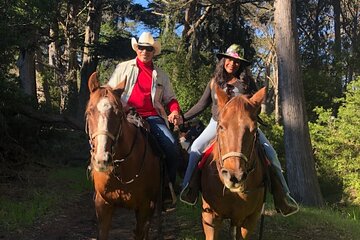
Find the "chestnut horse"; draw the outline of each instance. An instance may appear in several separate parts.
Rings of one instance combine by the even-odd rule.
[[[148,234],[150,225],[150,221],[154,211],[160,191],[160,160],[151,147],[148,141],[147,135],[144,131],[127,120],[120,98],[124,86],[120,83],[114,90],[107,86],[100,86],[94,72],[89,79],[88,85],[90,92],[90,98],[85,112],[87,128],[91,145],[91,173],[93,178],[95,191],[95,208],[98,221],[98,239],[103,240],[108,238],[112,218],[115,207],[134,209],[136,218],[135,240],[148,239]]]
[[[265,192],[264,179],[265,172],[258,151],[259,146],[257,136],[257,115],[265,95],[265,87],[249,98],[240,95],[233,98],[229,99],[226,93],[216,86],[216,93],[218,100],[219,117],[216,137],[213,150],[206,164],[202,170],[201,182],[202,190],[202,203],[203,211],[202,215],[203,227],[207,240],[217,239],[223,219],[230,219],[232,228],[233,239],[249,239],[250,235],[254,230],[261,215],[262,206]]]

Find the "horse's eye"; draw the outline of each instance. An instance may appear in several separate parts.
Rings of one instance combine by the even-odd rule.
[[[218,127],[219,131],[224,131],[225,129],[223,125],[219,124]]]

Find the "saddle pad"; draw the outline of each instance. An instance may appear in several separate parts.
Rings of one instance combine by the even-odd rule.
[[[199,163],[198,164],[198,169],[202,169],[206,162],[214,147],[215,141],[212,141],[209,145],[204,151],[201,159]]]

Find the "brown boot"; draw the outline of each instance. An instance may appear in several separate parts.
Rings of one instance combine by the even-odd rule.
[[[276,174],[275,170],[270,167],[269,171],[270,173],[271,188],[271,192],[273,196],[274,201],[275,209],[279,212],[285,217],[294,214],[299,210],[298,206],[294,206],[290,205],[287,201],[287,196],[283,189],[283,187],[279,179]],[[296,203],[295,200],[294,203]]]
[[[194,205],[197,203],[198,197],[200,191],[201,179],[201,170],[196,167],[191,177],[190,181],[184,188],[181,192],[180,195],[180,200],[185,203],[189,205]]]

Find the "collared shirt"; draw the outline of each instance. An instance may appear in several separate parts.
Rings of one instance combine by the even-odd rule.
[[[152,81],[150,90],[152,103],[157,112],[161,116],[166,120],[167,118],[164,106],[168,106],[170,103],[170,112],[175,110],[181,111],[179,106],[168,76],[165,72],[156,66],[155,65],[152,74]],[[127,104],[138,78],[139,70],[136,64],[136,58],[131,60],[123,62],[118,64],[108,83],[107,83],[110,87],[115,88],[120,83],[126,80],[124,91],[121,97],[123,103]]]

